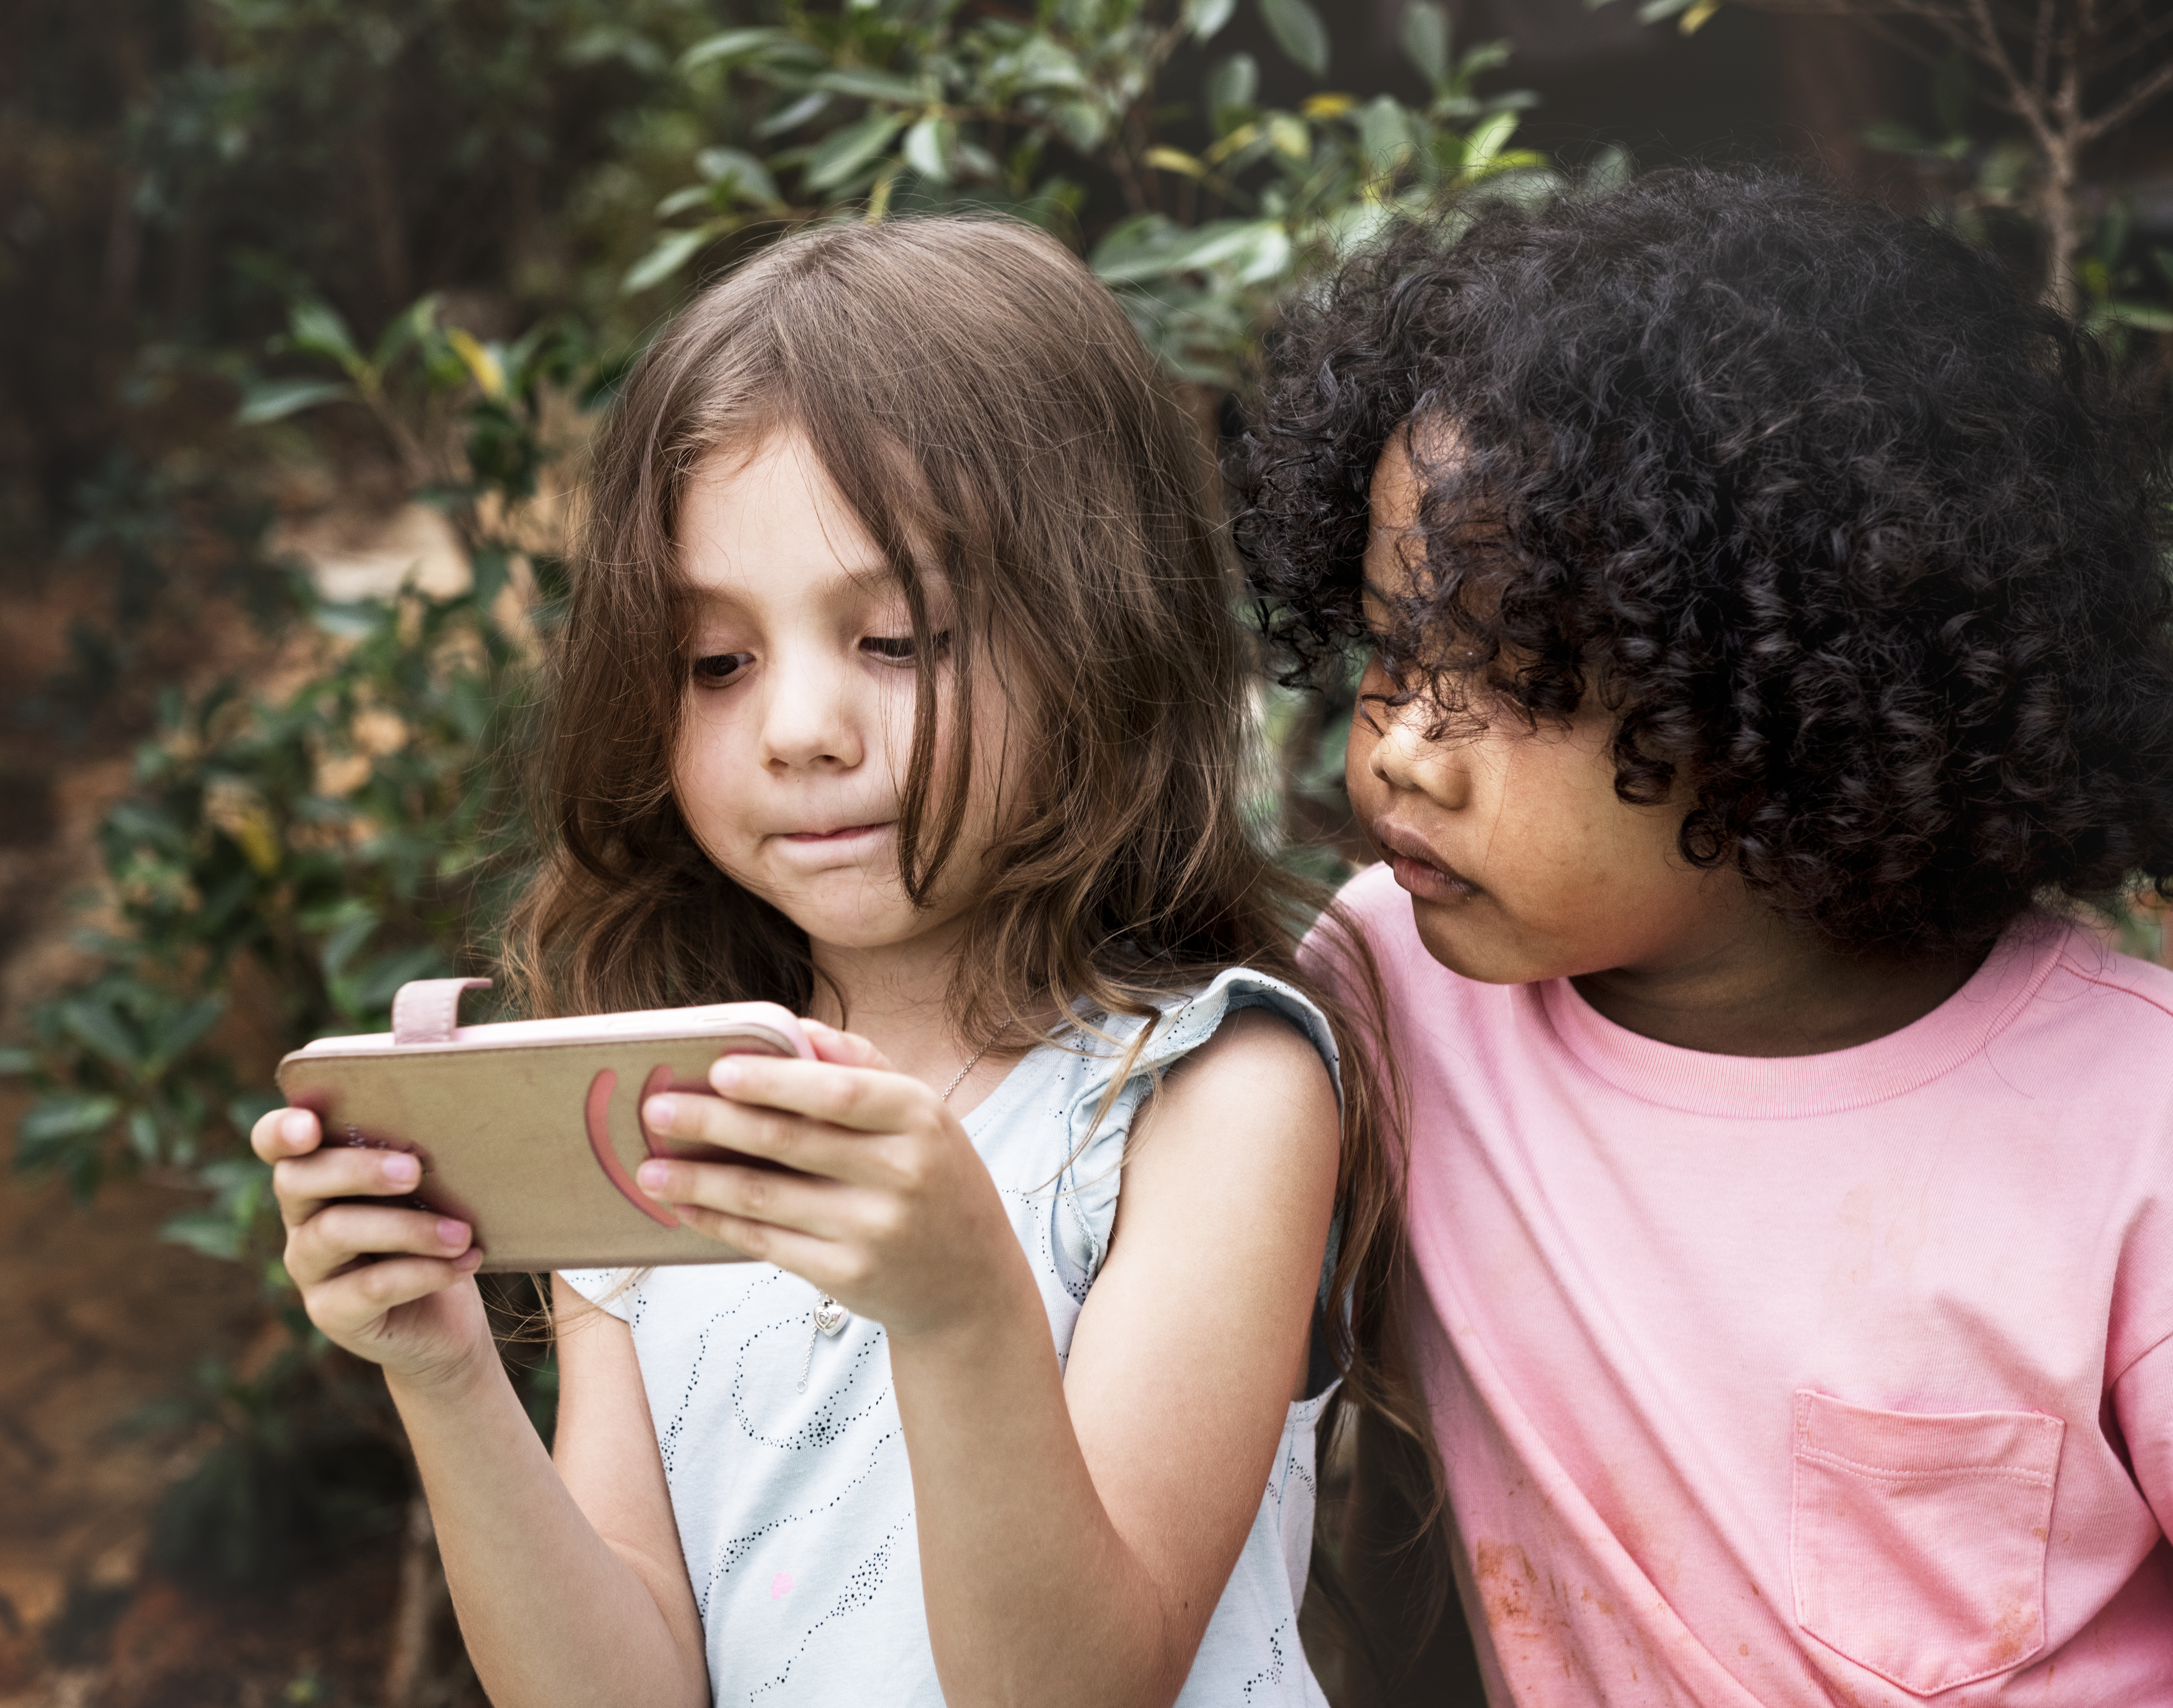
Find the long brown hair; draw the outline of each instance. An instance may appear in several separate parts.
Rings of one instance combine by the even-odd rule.
[[[793,429],[803,435],[905,590],[920,662],[916,724],[898,834],[902,880],[919,902],[955,849],[968,774],[974,676],[989,671],[1006,692],[1033,760],[987,853],[949,995],[958,1036],[1023,1045],[1043,1035],[1049,1016],[1087,1009],[1148,1017],[1167,995],[1244,964],[1304,989],[1329,1013],[1341,1045],[1345,1088],[1339,1240],[1328,1317],[1343,1398],[1416,1441],[1424,1427],[1390,1359],[1395,1340],[1400,1226],[1382,1081],[1343,1005],[1297,962],[1293,935],[1310,917],[1350,973],[1336,983],[1378,999],[1369,956],[1320,892],[1276,865],[1243,820],[1254,651],[1233,612],[1239,589],[1204,439],[1109,293],[1055,240],[999,219],[945,218],[825,227],[784,240],[703,294],[647,349],[600,434],[563,630],[546,756],[547,855],[508,932],[507,967],[529,1012],[595,1011],[762,998],[806,1010],[815,981],[805,934],[717,870],[695,841],[675,800],[671,768],[684,704],[691,633],[674,537],[684,483],[704,458]],[[948,719],[939,719],[924,579],[934,568],[949,589]]]

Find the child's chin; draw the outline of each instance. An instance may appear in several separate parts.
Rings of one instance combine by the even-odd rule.
[[[1467,900],[1443,906],[1414,899],[1413,920],[1421,940],[1432,959],[1455,973],[1475,982],[1499,984],[1526,983],[1556,976],[1557,969],[1542,963],[1527,950],[1473,916],[1477,911]]]

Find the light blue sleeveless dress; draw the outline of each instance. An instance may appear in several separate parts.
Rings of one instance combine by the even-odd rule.
[[[770,1265],[743,1263],[660,1269],[612,1297],[619,1271],[569,1272],[566,1281],[630,1325],[706,1643],[713,1698],[718,1705],[941,1705],[926,1626],[909,1471],[882,1327],[854,1316],[833,1339],[812,1334],[813,1286]],[[1296,1025],[1336,1070],[1331,1031],[1318,1008],[1278,980],[1237,968],[1166,1010],[1108,1113],[1095,1121],[1122,1054],[1083,1037],[1091,1055],[1046,1045],[1031,1051],[962,1123],[995,1180],[1038,1283],[1060,1360],[1109,1244],[1130,1126],[1153,1077],[1206,1039],[1234,1009],[1264,1006]],[[1254,1523],[1178,1700],[1181,1708],[1326,1707],[1299,1643],[1296,1614],[1306,1582],[1315,1501],[1315,1430],[1326,1395],[1292,1404]],[[1232,1168],[1245,1167],[1244,1134],[1230,1134]],[[1106,1028],[1128,1043],[1138,1021]]]

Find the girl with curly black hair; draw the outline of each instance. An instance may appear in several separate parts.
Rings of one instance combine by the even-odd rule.
[[[1386,240],[1291,313],[1274,344],[1237,531],[1295,676],[1368,649],[1345,771],[1354,811],[1382,859],[1345,892],[1380,956],[1404,1096],[1415,1346],[1453,1506],[1457,1572],[1495,1703],[1826,1705],[1968,1692],[1971,1704],[2173,1701],[2173,973],[2106,951],[2066,904],[2173,877],[2173,621],[2165,434],[2086,339],[1955,236],[1787,177],[1680,171],[1604,197],[1464,212]]]

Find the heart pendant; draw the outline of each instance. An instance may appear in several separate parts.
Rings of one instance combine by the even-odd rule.
[[[813,1317],[815,1327],[825,1336],[833,1338],[838,1334],[850,1319],[851,1312],[828,1296],[821,1296],[814,1307]]]

